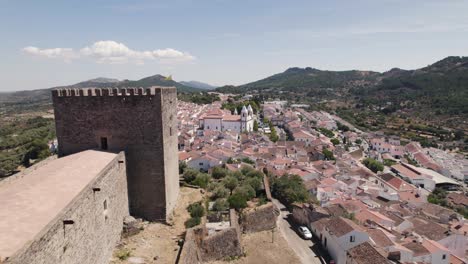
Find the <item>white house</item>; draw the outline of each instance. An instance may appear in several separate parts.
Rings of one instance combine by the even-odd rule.
[[[222,160],[219,159],[211,156],[207,154],[203,153],[203,154],[198,156],[198,155],[194,157],[187,162],[187,166],[194,169],[207,172],[210,168],[217,166],[219,166],[222,164]]]
[[[312,223],[311,226],[312,231],[319,239],[324,249],[328,251],[330,257],[334,260],[336,264],[346,264],[347,258],[347,251],[356,246],[369,241],[369,235],[359,226],[350,220],[342,217],[334,217],[327,220],[320,220]]]

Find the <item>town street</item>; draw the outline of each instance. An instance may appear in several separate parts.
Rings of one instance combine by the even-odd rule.
[[[290,214],[286,207],[277,200],[273,198],[273,203],[277,206],[280,211],[280,216],[278,217],[277,224],[279,230],[283,236],[287,241],[289,245],[300,259],[303,264],[321,264],[326,262],[313,251],[316,251],[317,247],[311,240],[305,240],[301,238],[295,230],[296,227],[291,226],[290,222],[288,222],[288,216]]]

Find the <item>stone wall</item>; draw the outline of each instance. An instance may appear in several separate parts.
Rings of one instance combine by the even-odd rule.
[[[263,231],[272,229],[276,227],[277,218],[280,213],[279,209],[272,203],[270,202],[268,203],[251,209],[247,209],[243,211],[240,222],[242,227],[243,232],[247,233]]]
[[[201,257],[201,253],[198,245],[199,237],[198,239],[194,228],[189,228],[187,230],[182,250],[178,264],[197,264],[202,263]]]
[[[37,263],[48,264],[79,264],[83,263],[104,264],[108,263],[115,245],[119,241],[122,228],[123,218],[129,214],[128,203],[127,184],[124,153],[120,152],[118,156],[107,165],[74,199],[69,205],[30,242],[4,263],[13,264]]]
[[[238,256],[242,255],[241,241],[239,240],[240,234],[235,227],[230,227],[211,235],[204,238],[201,244],[201,248],[200,248],[203,261],[210,261],[223,259],[227,257],[231,257]]]
[[[203,225],[188,229],[186,235],[185,240],[178,264],[191,264],[224,259],[227,257],[242,256],[241,236],[241,232],[238,220],[239,218],[235,210],[230,209],[230,227],[210,235],[208,235],[207,228]]]
[[[111,89],[102,88],[64,89],[52,91],[59,151],[59,156],[67,155],[89,149],[103,149],[107,146],[108,151],[125,151],[127,163],[128,187],[131,215],[153,221],[165,221],[170,214],[176,202],[179,190],[178,180],[177,131],[177,106],[176,89],[167,87],[154,87],[146,89],[141,88]]]

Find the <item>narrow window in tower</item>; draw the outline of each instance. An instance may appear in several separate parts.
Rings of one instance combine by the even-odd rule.
[[[172,136],[172,127],[170,127],[170,136]]]
[[[103,205],[104,211],[103,209],[104,219],[106,222],[108,219],[108,205],[107,200],[108,199],[104,200]]]
[[[108,145],[107,138],[105,137],[101,137],[101,148],[102,150],[106,150],[108,149]]]

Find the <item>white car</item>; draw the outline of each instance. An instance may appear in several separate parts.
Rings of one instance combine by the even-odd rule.
[[[298,229],[299,232],[301,236],[305,239],[312,239],[312,235],[310,231],[307,227],[303,226],[300,226]]]

